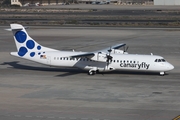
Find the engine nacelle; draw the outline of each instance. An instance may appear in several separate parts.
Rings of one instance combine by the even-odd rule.
[[[111,53],[116,54],[127,54],[129,53],[122,51],[124,50],[115,49],[111,49]]]
[[[95,53],[95,55],[90,59],[92,60],[102,62],[106,62],[107,61],[107,57],[106,53],[98,52],[99,53]]]

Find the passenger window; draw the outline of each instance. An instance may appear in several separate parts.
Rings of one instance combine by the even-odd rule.
[[[119,62],[119,60],[116,61]]]
[[[54,60],[56,60],[56,57],[54,57]]]
[[[116,62],[116,60],[113,61]]]

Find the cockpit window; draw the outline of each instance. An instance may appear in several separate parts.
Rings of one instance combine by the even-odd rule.
[[[165,59],[160,59],[163,61],[161,62],[166,62]]]
[[[165,59],[155,59],[155,62],[166,62]]]

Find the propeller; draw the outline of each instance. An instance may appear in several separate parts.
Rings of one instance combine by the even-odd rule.
[[[124,52],[128,52],[127,51],[129,47],[130,46],[125,47],[124,45],[123,49],[124,47]]]
[[[107,61],[108,66],[110,62],[111,64],[112,60],[113,57],[110,55],[112,51],[111,46],[109,50],[108,51],[107,49],[108,53],[107,55],[106,53]]]

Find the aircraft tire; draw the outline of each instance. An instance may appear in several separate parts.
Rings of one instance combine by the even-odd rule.
[[[87,74],[91,75],[95,75],[96,73],[96,71],[89,71],[89,73]]]
[[[160,72],[160,76],[164,76],[165,74],[165,72]]]

